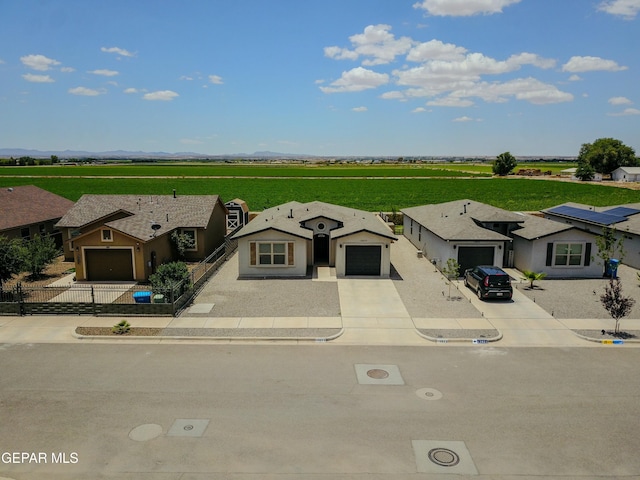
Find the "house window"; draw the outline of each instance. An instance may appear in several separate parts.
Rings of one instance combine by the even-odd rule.
[[[113,242],[112,231],[108,229],[104,229],[102,230],[101,231],[102,241],[105,242]]]
[[[584,244],[580,243],[558,243],[555,245],[554,266],[581,266],[583,263]]]
[[[294,264],[294,242],[257,242],[250,244],[250,264],[258,266],[290,266]]]
[[[181,233],[182,234],[189,237],[192,241],[193,248],[187,248],[184,250],[191,251],[196,251],[198,247],[197,246],[197,237],[196,230],[194,229],[183,229],[182,228]]]
[[[39,232],[41,236],[45,234],[46,233],[46,229],[45,224],[40,224],[39,227]]]

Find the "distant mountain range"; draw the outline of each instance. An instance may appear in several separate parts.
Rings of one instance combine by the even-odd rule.
[[[255,152],[251,154],[243,153],[239,153],[219,155],[210,155],[193,152],[178,152],[174,153],[162,152],[151,152],[118,150],[99,152],[95,152],[76,150],[52,151],[45,151],[30,149],[8,148],[0,148],[0,157],[5,158],[12,157],[17,158],[21,157],[48,158],[54,155],[62,159],[77,158],[95,158],[126,159],[145,158],[168,159],[192,158],[201,159],[232,158],[297,158],[310,157],[310,155],[300,154],[293,154],[264,151]]]

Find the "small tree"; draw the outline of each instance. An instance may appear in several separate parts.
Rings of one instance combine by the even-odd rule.
[[[547,275],[547,274],[542,272],[538,273],[532,271],[526,270],[524,270],[522,279],[530,282],[530,288],[533,289],[534,287],[534,282],[540,280],[544,279]]]
[[[578,166],[575,173],[575,177],[582,181],[589,181],[594,179],[595,173],[595,169],[587,162],[579,162]]]
[[[181,283],[185,285],[189,278],[189,272],[185,262],[172,262],[160,265],[155,273],[149,276],[149,280],[153,291],[166,293],[173,290]]]
[[[616,230],[614,228],[604,227],[602,235],[596,237],[596,243],[598,250],[597,256],[601,259],[604,270],[605,268],[605,273],[611,259],[616,258],[621,261],[625,257],[624,244],[624,238],[621,234],[617,239],[615,234]]]
[[[45,268],[52,263],[60,255],[60,251],[52,237],[47,237],[36,235],[32,240],[25,242],[21,248],[21,256],[25,271],[29,272],[31,278],[37,278],[41,276]]]
[[[195,239],[190,235],[183,233],[178,233],[178,231],[174,231],[171,235],[171,239],[175,246],[177,250],[178,254],[181,259],[184,259],[186,250],[195,248]]]
[[[23,268],[23,263],[21,253],[22,241],[18,239],[9,239],[3,236],[0,236],[0,290],[3,283],[12,278],[12,276],[21,273]]]
[[[517,164],[516,158],[508,152],[505,152],[498,155],[492,166],[493,173],[498,175],[503,176],[507,175],[513,171]]]
[[[605,288],[605,293],[600,296],[600,300],[603,306],[615,321],[615,334],[620,334],[619,325],[620,320],[629,314],[635,302],[633,298],[623,296],[622,291],[621,283],[619,279],[610,278],[608,285]]]
[[[451,297],[450,292],[451,294],[451,280],[459,277],[460,266],[456,259],[450,257],[447,261],[446,266],[442,269],[442,273],[446,276],[449,284],[449,298]]]

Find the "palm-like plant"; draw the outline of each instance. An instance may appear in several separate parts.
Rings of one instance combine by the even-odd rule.
[[[533,289],[534,287],[534,282],[540,280],[544,279],[547,275],[546,273],[540,272],[538,273],[533,271],[525,270],[524,269],[522,279],[530,282],[530,288]]]

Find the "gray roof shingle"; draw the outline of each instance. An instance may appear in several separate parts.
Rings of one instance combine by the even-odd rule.
[[[401,210],[401,212],[416,221],[439,237],[445,240],[495,241],[510,240],[510,238],[487,228],[482,227],[477,223],[519,223],[524,221],[523,215],[505,210],[475,201],[465,199],[445,203],[406,208]]]
[[[108,221],[105,225],[128,235],[144,241],[154,236],[154,232],[150,226],[155,223],[161,226],[155,233],[156,237],[178,228],[203,228],[207,226],[214,209],[218,206],[224,208],[217,195],[185,195],[176,197],[169,195],[162,196],[154,195],[83,195],[78,201],[57,224],[58,227],[79,228],[108,217],[119,212],[124,212],[126,216],[120,219]]]
[[[266,209],[239,231],[233,238],[244,237],[259,232],[271,229],[307,239],[313,239],[313,231],[301,226],[301,223],[320,217],[328,218],[342,223],[342,227],[336,228],[330,232],[331,238],[338,238],[362,231],[366,231],[393,240],[397,240],[386,225],[373,213],[318,201],[303,203],[293,201],[272,208]]]

